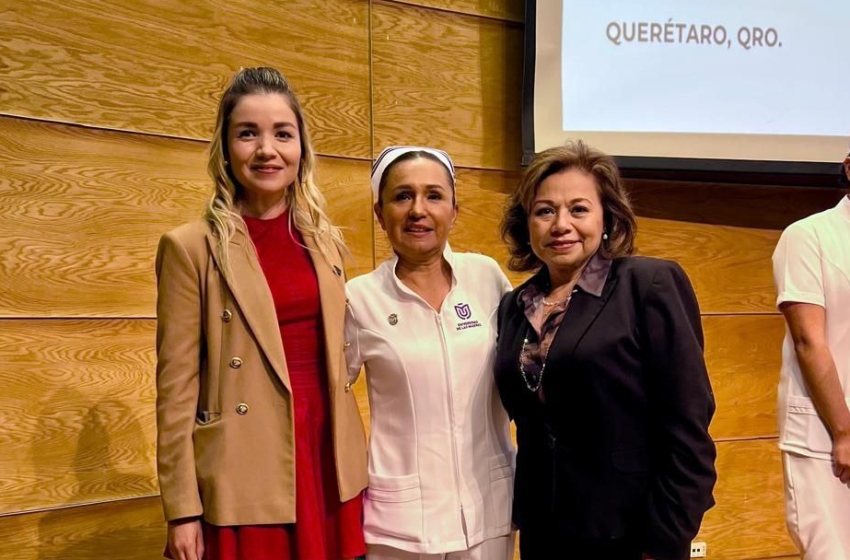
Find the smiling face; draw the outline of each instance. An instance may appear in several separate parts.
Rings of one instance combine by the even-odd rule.
[[[575,169],[569,169],[551,175],[541,182],[528,214],[528,226],[532,251],[547,267],[554,285],[565,279],[573,278],[599,249],[604,229],[604,209],[594,176]]]
[[[249,94],[239,99],[231,114],[227,132],[228,152],[232,174],[241,188],[239,193],[247,213],[258,216],[283,201],[287,190],[297,179],[302,154],[298,121],[286,97],[280,94]]]
[[[382,228],[386,233],[395,253],[405,262],[422,262],[441,257],[450,231],[457,216],[457,209],[454,202],[453,189],[447,169],[440,163],[424,156],[397,162],[388,169],[380,200],[375,206],[375,212]]]

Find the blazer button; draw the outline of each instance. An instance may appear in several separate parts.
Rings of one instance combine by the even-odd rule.
[[[236,410],[237,414],[242,415],[246,415],[249,409],[249,406],[245,403],[239,403],[236,408]]]
[[[344,345],[344,349],[346,349],[350,348],[351,344],[347,342],[345,342]]]
[[[352,386],[353,385],[349,382],[345,384],[344,389],[346,393],[350,392]]]
[[[233,369],[239,369],[242,365],[242,359],[238,357],[234,357],[229,361],[229,366]]]
[[[345,300],[345,304],[348,306],[350,306],[350,302],[349,298],[346,298]]]
[[[222,320],[226,323],[231,321],[232,317],[232,312],[228,309],[224,309],[224,310],[221,316]]]

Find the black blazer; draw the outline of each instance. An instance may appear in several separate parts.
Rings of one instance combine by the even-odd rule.
[[[516,425],[518,446],[513,516],[517,527],[548,527],[564,538],[589,539],[635,539],[644,553],[665,560],[688,559],[691,539],[697,534],[704,513],[713,505],[716,449],[707,429],[716,408],[703,356],[703,337],[697,300],[685,272],[673,262],[641,257],[614,259],[600,298],[580,290],[574,294],[548,354],[543,381],[545,405],[526,386],[519,371],[518,358],[529,324],[518,304],[518,293],[531,282],[547,282],[546,269],[503,298],[499,311],[499,335],[495,375],[502,402]]]

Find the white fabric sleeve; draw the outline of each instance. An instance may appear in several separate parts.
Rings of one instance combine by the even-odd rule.
[[[498,289],[499,299],[514,288],[501,268],[495,260],[489,259],[492,268],[492,272]]]
[[[815,232],[803,223],[796,223],[785,230],[781,236],[773,255],[773,271],[777,294],[776,306],[786,302],[796,302],[814,304],[823,307],[825,303],[820,244]]]
[[[500,295],[504,296],[507,293],[513,290],[513,286],[507,277],[504,273],[500,267],[498,269],[500,280],[501,287],[500,291]]]
[[[354,307],[351,303],[351,295],[347,287],[346,290],[346,312],[344,332],[345,348],[345,356],[347,365],[348,383],[352,384],[356,382],[360,374],[363,363],[362,361],[359,342],[360,326],[355,316]]]

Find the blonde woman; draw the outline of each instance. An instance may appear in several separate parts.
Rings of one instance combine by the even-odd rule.
[[[314,158],[304,114],[287,80],[272,68],[248,68],[236,73],[221,99],[208,164],[215,190],[204,217],[163,235],[157,254],[158,299],[157,370],[158,472],[168,531],[168,556],[182,560],[335,560],[364,554],[361,493],[367,482],[365,436],[354,396],[347,391],[343,344],[345,302],[341,236],[325,215],[325,202],[313,180]]]

